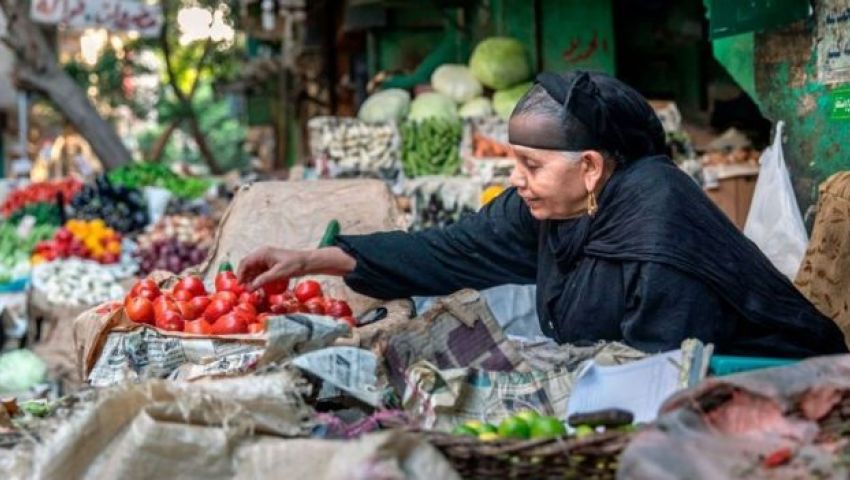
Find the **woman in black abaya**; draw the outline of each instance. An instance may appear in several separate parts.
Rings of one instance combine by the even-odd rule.
[[[832,321],[820,314],[738,229],[713,205],[696,184],[664,155],[664,131],[650,106],[637,92],[612,77],[588,72],[573,72],[564,75],[540,74],[536,84],[518,104],[509,121],[509,139],[518,158],[511,180],[514,185],[480,212],[449,227],[414,233],[390,232],[338,237],[336,246],[312,251],[294,251],[265,246],[242,261],[238,276],[255,287],[274,279],[317,273],[341,275],[353,290],[379,298],[444,295],[463,288],[482,289],[506,283],[537,285],[537,306],[543,332],[562,344],[615,339],[649,352],[678,348],[683,339],[693,337],[714,344],[718,353],[791,357],[846,352],[842,334]]]

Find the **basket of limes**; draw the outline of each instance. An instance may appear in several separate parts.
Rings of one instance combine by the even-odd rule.
[[[431,444],[443,453],[462,477],[466,479],[505,478],[548,478],[615,479],[619,456],[625,448],[635,431],[630,415],[626,423],[621,415],[612,422],[612,416],[584,416],[583,423],[569,422],[575,429],[569,433],[560,419],[539,414],[532,410],[524,410],[502,420],[498,425],[476,420],[471,420],[455,427],[451,432],[423,431]]]

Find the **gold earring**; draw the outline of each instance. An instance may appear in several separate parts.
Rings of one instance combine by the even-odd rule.
[[[593,217],[598,210],[598,206],[596,198],[595,193],[591,191],[588,193],[587,208],[587,212],[589,216]]]

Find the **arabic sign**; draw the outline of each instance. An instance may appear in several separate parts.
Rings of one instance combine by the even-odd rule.
[[[826,84],[843,83],[850,82],[850,0],[836,0],[818,8],[818,32],[817,53],[818,77],[820,82]]]
[[[845,88],[832,91],[830,95],[830,120],[835,121],[845,121],[850,120],[850,88]]]
[[[62,23],[73,29],[102,28],[112,31],[134,31],[145,37],[153,37],[159,34],[163,21],[161,7],[157,5],[149,5],[138,0],[32,0],[31,5],[31,18],[35,21],[40,23],[55,24]]]

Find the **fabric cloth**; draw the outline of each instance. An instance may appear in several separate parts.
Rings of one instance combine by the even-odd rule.
[[[846,337],[850,336],[850,172],[841,172],[832,176],[820,186],[817,215],[808,248],[794,283],[800,290],[822,313],[835,321]]]
[[[392,232],[337,237],[338,245],[356,258],[358,267],[344,279],[353,290],[383,299],[421,295],[444,295],[462,288],[482,289],[506,283],[537,283],[537,305],[542,331],[560,343],[578,343],[618,339],[635,348],[651,352],[677,348],[682,340],[691,336],[715,344],[718,353],[788,357],[799,357],[847,351],[837,325],[819,313],[683,172],[666,157],[645,157],[616,170],[599,196],[598,214],[565,221],[536,221],[514,189],[508,190],[479,213],[445,229],[433,229],[416,233]]]

